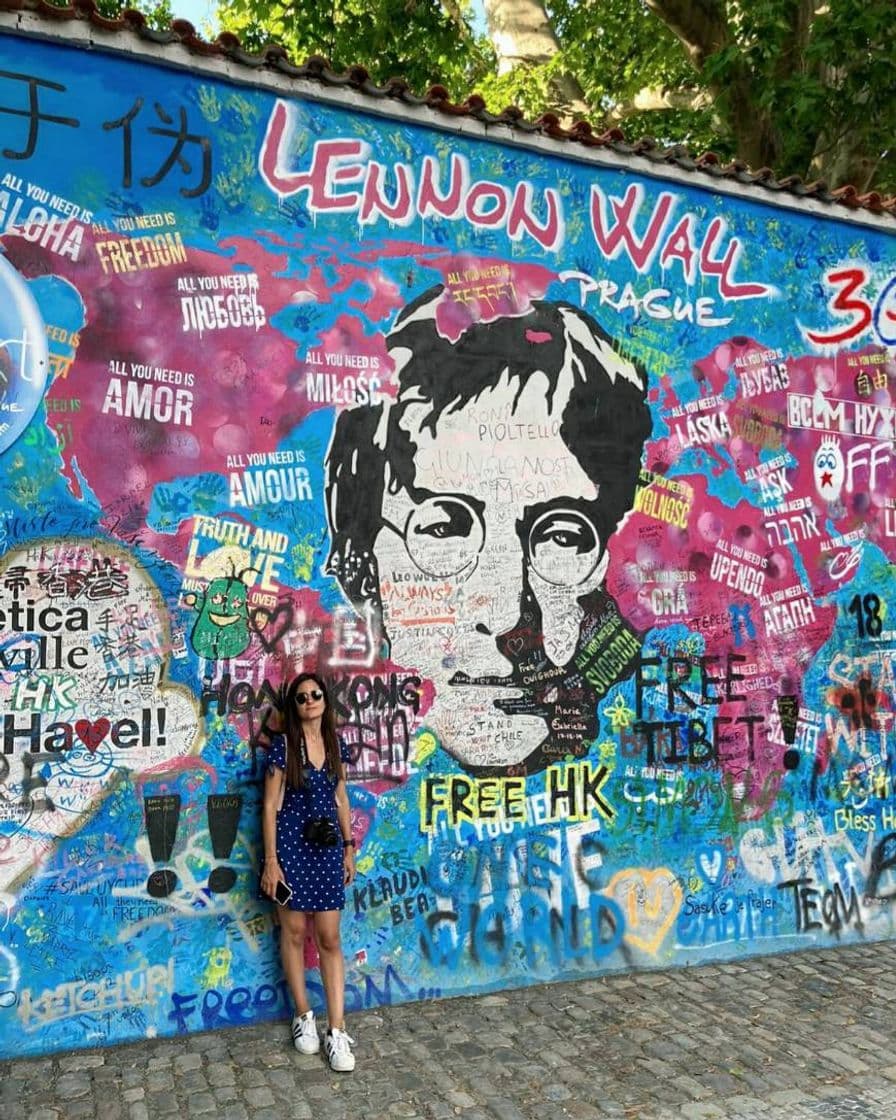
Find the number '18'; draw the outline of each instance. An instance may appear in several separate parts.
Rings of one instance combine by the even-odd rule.
[[[858,594],[854,596],[848,607],[848,613],[855,616],[858,634],[859,638],[880,636],[882,629],[882,619],[880,613],[881,602],[878,596],[872,592],[862,597]]]

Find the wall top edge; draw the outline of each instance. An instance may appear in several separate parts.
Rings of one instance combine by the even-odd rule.
[[[713,151],[695,156],[680,145],[665,146],[648,137],[628,142],[620,128],[599,133],[585,120],[565,129],[556,114],[546,113],[533,122],[525,119],[521,110],[511,107],[496,115],[486,111],[483,99],[474,92],[462,104],[452,102],[445,87],[433,85],[420,97],[400,77],[379,85],[371,81],[365,67],[353,66],[337,74],[325,58],[313,57],[296,66],[283,47],[270,43],[259,53],[246,52],[235,34],[223,31],[213,43],[202,39],[189,21],[175,18],[164,32],[148,28],[144,15],[130,9],[114,20],[101,15],[93,0],[80,0],[64,9],[40,0],[0,0],[0,29],[23,36],[46,39],[80,49],[97,49],[289,95],[315,100],[480,139],[498,140],[549,155],[685,184],[783,208],[891,230],[896,219],[896,196],[887,198],[874,191],[863,195],[852,185],[830,191],[822,181],[804,183],[798,175],[777,178],[769,167],[753,171],[737,160],[724,165]]]

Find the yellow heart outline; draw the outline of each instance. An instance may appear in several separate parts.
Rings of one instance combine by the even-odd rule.
[[[681,907],[683,896],[682,888],[675,874],[667,868],[648,869],[644,868],[628,868],[613,875],[603,893],[613,898],[620,907],[626,920],[625,940],[649,953],[655,954],[675,920]],[[639,911],[645,911],[648,920],[657,918],[661,912],[663,887],[671,889],[672,903],[662,920],[657,923],[653,936],[649,939],[631,931],[644,921],[646,915]],[[664,880],[659,889],[655,889],[652,900],[647,900],[639,907],[636,891],[638,887],[643,887],[646,899],[652,883],[658,879]],[[629,882],[628,891],[623,890],[622,897],[617,897],[617,889]]]

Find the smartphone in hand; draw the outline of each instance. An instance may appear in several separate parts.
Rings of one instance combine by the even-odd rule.
[[[286,882],[279,880],[275,889],[275,901],[281,906],[285,906],[291,898],[293,892]]]

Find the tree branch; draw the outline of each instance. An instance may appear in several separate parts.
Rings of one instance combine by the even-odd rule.
[[[776,76],[780,79],[789,78],[796,70],[805,70],[804,52],[809,39],[813,19],[821,7],[825,6],[827,0],[794,0],[791,13],[789,34],[783,43],[775,69]]]
[[[683,45],[695,69],[700,72],[707,57],[723,48],[732,40],[722,0],[646,0],[647,7],[673,32]]]
[[[655,87],[645,87],[627,101],[617,103],[607,115],[606,119],[609,124],[616,124],[635,113],[669,110],[697,111],[710,107],[714,101],[713,97],[706,91],[669,90]]]
[[[730,130],[737,141],[737,156],[753,167],[776,164],[780,148],[780,137],[767,110],[760,105],[756,76],[742,56],[729,60],[724,81],[718,78],[708,86],[726,116]],[[683,45],[693,67],[698,73],[702,73],[708,58],[737,42],[726,17],[724,0],[645,0],[649,9],[666,24]]]

